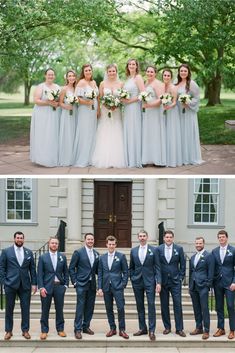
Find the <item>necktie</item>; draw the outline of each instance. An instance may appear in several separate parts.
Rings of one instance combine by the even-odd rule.
[[[140,255],[140,261],[142,265],[143,265],[145,258],[145,247],[140,247],[140,252],[139,257]]]
[[[57,260],[56,262],[57,259],[56,258],[57,254],[56,253],[52,253],[51,259],[52,257],[52,262],[54,270],[55,272],[56,270]]]
[[[92,268],[94,261],[94,256],[92,248],[91,250],[90,248],[88,252],[89,254],[89,260]]]
[[[222,248],[221,246],[220,251],[220,257],[222,264],[223,264],[226,253],[226,248]]]
[[[195,257],[194,262],[194,267],[196,267],[198,263],[200,257],[200,253],[198,252]]]
[[[20,247],[18,247],[17,250],[17,259],[20,266],[22,265],[23,261],[23,255]]]
[[[171,254],[170,250],[171,250],[169,246],[166,246],[166,259],[168,263],[170,262],[171,258]]]
[[[108,264],[109,270],[111,270],[113,259],[113,254],[108,254]]]

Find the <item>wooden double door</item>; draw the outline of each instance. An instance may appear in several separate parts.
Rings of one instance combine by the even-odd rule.
[[[118,247],[131,247],[131,225],[132,211],[131,207],[132,203],[132,182],[104,181],[95,181],[94,204],[94,224],[95,246],[98,247],[105,247],[105,240],[108,235],[114,235],[118,241]]]

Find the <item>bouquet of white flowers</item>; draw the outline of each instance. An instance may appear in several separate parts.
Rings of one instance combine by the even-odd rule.
[[[189,104],[191,102],[192,98],[192,96],[188,94],[180,94],[178,99],[181,104]],[[185,113],[185,109],[184,106],[182,112]]]
[[[108,115],[109,119],[110,118],[112,117],[111,110],[112,108],[116,108],[120,106],[121,104],[120,99],[117,97],[111,94],[106,94],[108,95],[104,95],[101,99],[102,104],[104,104],[107,108],[109,110]]]
[[[47,97],[47,98],[49,101],[53,101],[57,102],[59,100],[60,90],[61,89],[56,89],[58,90],[53,90],[45,91],[45,93]],[[53,106],[53,110],[56,110],[55,106],[54,108]]]
[[[152,95],[151,96],[151,92],[143,91],[138,95],[138,100],[142,102],[142,103],[146,103],[150,100]],[[143,112],[145,112],[145,108],[143,108]]]
[[[78,98],[72,94],[68,94],[67,96],[66,94],[65,100],[67,104],[74,105],[76,103],[78,103]],[[73,114],[73,110],[69,110],[69,115],[72,116]]]
[[[173,99],[174,98],[170,95],[172,94],[166,93],[165,93],[161,95],[160,98],[163,105],[163,107],[171,104]],[[164,109],[164,115],[168,114],[167,113],[167,110]]]
[[[91,90],[93,91],[87,92],[86,91],[85,96],[87,99],[94,100],[96,97],[97,99],[97,94],[95,90]],[[92,104],[92,110],[94,110],[94,104]]]
[[[117,90],[119,99],[129,99],[130,97],[130,92],[129,92],[126,90],[122,88]]]

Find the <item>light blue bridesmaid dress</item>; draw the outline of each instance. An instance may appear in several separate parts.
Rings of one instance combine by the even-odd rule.
[[[198,121],[197,113],[199,109],[200,95],[199,87],[195,82],[191,80],[189,92],[186,92],[186,87],[182,86],[178,87],[178,96],[183,93],[183,94],[187,93],[192,95],[192,100],[189,104],[189,108],[185,108],[185,113],[183,113],[182,105],[178,101],[178,106],[180,117],[181,132],[182,146],[182,152],[183,164],[187,165],[188,164],[201,164],[202,162],[200,142],[199,134]]]
[[[74,147],[73,158],[73,165],[79,167],[86,167],[91,165],[91,160],[95,144],[95,140],[97,124],[97,110],[98,104],[97,99],[94,99],[94,110],[92,110],[92,106],[88,105],[80,104],[77,110],[77,125],[75,135]],[[78,87],[75,92],[75,95],[81,97],[86,100],[85,95],[93,90],[89,85],[84,88]],[[96,87],[96,92],[98,96],[98,90]]]
[[[178,107],[177,105],[172,108],[166,111],[166,115],[164,115],[165,119],[166,137],[166,166],[173,167],[182,166],[182,142],[181,135],[180,120]]]
[[[54,110],[52,106],[42,106],[35,104],[33,111],[31,120],[30,137],[30,158],[32,162],[45,166],[50,167],[54,167],[58,165],[58,152],[59,130],[59,126],[61,111],[60,106]],[[46,91],[50,90],[45,83],[41,83],[42,93],[41,100],[47,100]],[[59,85],[55,85],[55,89],[59,89]]]
[[[141,158],[141,141],[142,119],[141,104],[140,101],[124,105],[123,121],[124,135],[124,145],[126,165],[129,167],[142,167]],[[130,98],[136,97],[140,93],[138,88],[133,78],[129,78],[125,83],[123,88],[127,90],[130,94]]]
[[[75,135],[77,120],[77,105],[75,104],[74,103],[73,108],[72,115],[70,115],[70,111],[61,107],[62,111],[60,122],[59,141],[59,165],[62,166],[68,166],[72,165],[73,161],[73,152]],[[74,92],[67,90],[65,95],[64,102],[66,104],[68,104],[66,97],[70,95],[74,95]]]
[[[146,108],[143,114],[143,121],[142,154],[142,164],[154,164],[160,166],[166,166],[166,140],[165,119],[163,115],[163,110],[161,105],[160,107]],[[151,85],[146,87],[146,91],[151,93],[151,98],[149,102],[157,100],[157,97],[155,91]]]

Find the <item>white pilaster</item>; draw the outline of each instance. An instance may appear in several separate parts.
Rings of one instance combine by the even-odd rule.
[[[68,241],[71,242],[75,242],[79,243],[81,240],[81,179],[68,179],[68,214],[67,218],[68,236]]]
[[[157,241],[156,237],[158,233],[157,224],[157,179],[145,179],[144,186],[144,229],[148,232],[149,236],[149,241],[154,243]]]

